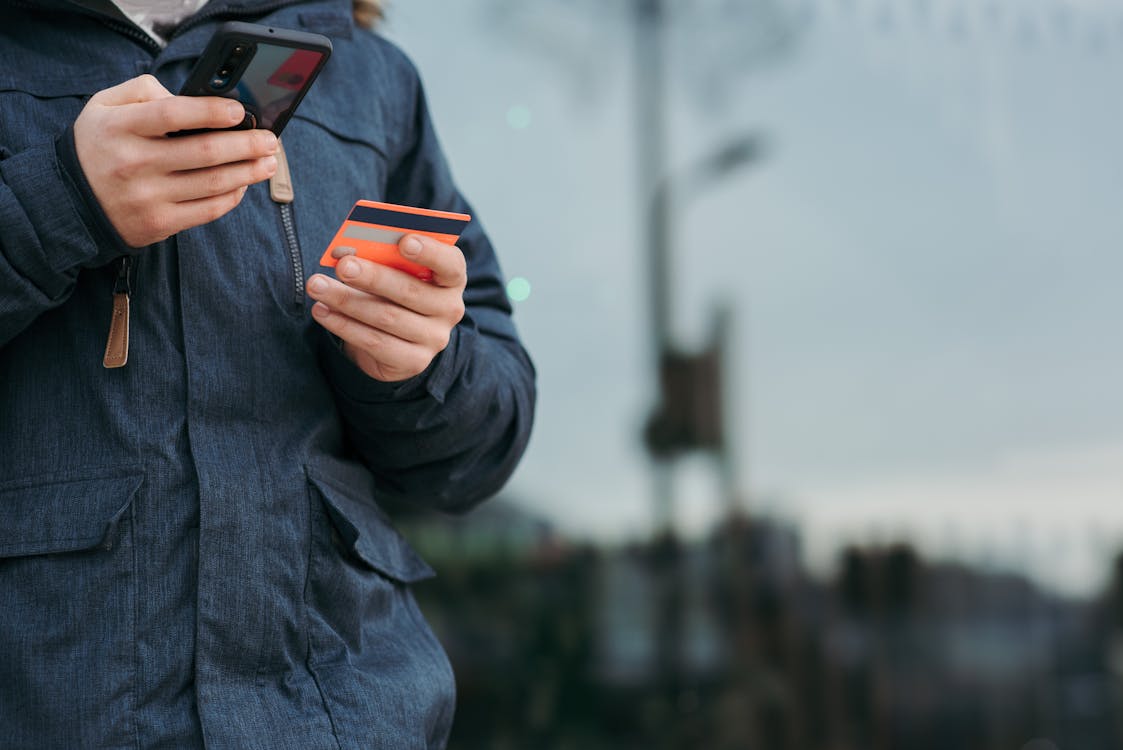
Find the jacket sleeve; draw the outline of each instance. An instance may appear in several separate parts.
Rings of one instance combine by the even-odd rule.
[[[0,346],[4,345],[26,328],[41,314],[64,303],[71,293],[81,268],[102,266],[122,254],[133,252],[118,235],[98,205],[79,165],[71,129],[53,141],[34,146],[0,160]]]
[[[419,376],[397,383],[384,383],[368,377],[343,354],[339,344],[327,335],[321,336],[322,359],[353,446],[397,502],[455,512],[463,511],[497,492],[513,472],[528,443],[535,404],[535,372],[515,330],[501,272],[490,242],[475,215],[457,243],[466,256],[468,280],[464,296],[466,316],[451,334],[449,344]],[[413,71],[412,134],[392,169],[386,195],[387,201],[473,214],[471,209],[454,185],[431,123],[423,92]]]

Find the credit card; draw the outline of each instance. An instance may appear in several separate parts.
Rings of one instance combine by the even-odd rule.
[[[320,260],[322,266],[335,267],[341,258],[352,255],[405,271],[427,281],[432,279],[432,269],[405,259],[400,253],[397,242],[408,233],[430,237],[446,244],[454,245],[471,219],[470,215],[423,208],[359,200],[345,219]]]

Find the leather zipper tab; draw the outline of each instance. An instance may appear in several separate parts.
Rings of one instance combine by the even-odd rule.
[[[108,369],[121,368],[127,363],[129,350],[130,292],[129,272],[131,265],[131,257],[126,256],[121,258],[113,295],[113,309],[111,323],[103,360],[103,366]]]
[[[278,147],[275,155],[277,162],[277,169],[269,181],[270,197],[275,203],[282,204],[292,203],[294,199],[294,189],[290,170],[282,143],[278,139]]]

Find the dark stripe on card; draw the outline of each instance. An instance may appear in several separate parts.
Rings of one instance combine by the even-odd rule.
[[[370,207],[360,205],[353,208],[347,220],[411,230],[451,235],[459,235],[468,222],[458,219],[430,216]]]

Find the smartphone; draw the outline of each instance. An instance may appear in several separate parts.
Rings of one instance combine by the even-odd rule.
[[[226,22],[216,31],[179,93],[188,96],[219,96],[236,99],[245,106],[246,116],[242,123],[229,129],[233,130],[259,128],[272,130],[278,137],[332,53],[332,45],[328,38],[318,34],[283,29],[243,22]],[[177,131],[169,135],[185,135],[204,131]]]

